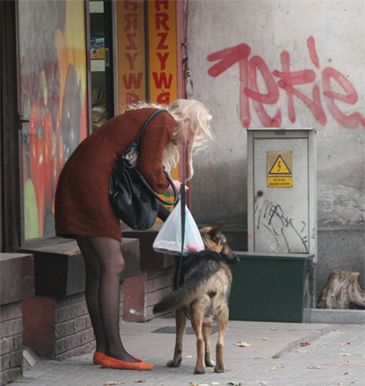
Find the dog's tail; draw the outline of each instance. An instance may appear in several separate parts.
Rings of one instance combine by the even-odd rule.
[[[189,304],[195,299],[207,281],[213,274],[219,270],[219,264],[215,261],[211,261],[207,262],[198,264],[196,269],[180,287],[165,297],[158,303],[154,306],[153,311],[155,313],[163,312],[169,310],[176,309]]]

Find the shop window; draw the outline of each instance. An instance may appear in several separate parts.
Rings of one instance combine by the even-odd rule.
[[[39,237],[54,235],[54,195],[59,174],[64,164],[78,144],[86,137],[88,131],[87,78],[86,52],[85,13],[85,2],[80,0],[49,1],[35,0],[19,0],[18,5],[20,106],[19,111],[23,118],[21,152],[23,199],[22,212],[23,216],[23,239],[27,240]]]
[[[105,121],[114,116],[114,94],[113,59],[113,9],[114,3],[110,0],[90,0],[89,5],[90,29],[90,59],[91,81],[92,120],[92,129],[94,130],[101,126]]]

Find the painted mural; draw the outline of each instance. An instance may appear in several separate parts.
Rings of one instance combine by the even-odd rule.
[[[20,0],[19,5],[19,34],[21,115],[30,122],[22,127],[22,148],[24,237],[28,239],[54,234],[54,195],[60,170],[75,148],[87,135],[86,49],[84,1],[79,0],[49,1],[32,1]]]

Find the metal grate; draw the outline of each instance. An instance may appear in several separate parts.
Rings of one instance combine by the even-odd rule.
[[[162,327],[157,329],[151,332],[154,333],[171,334],[175,334],[176,332],[176,328],[173,326],[165,326],[167,327]],[[189,334],[194,335],[194,331],[193,331],[192,327],[187,327],[185,331],[185,334]],[[212,326],[212,334],[216,333],[218,329],[217,330],[217,326]]]

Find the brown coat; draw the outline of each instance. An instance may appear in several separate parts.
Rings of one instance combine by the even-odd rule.
[[[137,135],[144,122],[155,109],[150,107],[137,110],[131,110],[108,121],[87,138],[78,146],[64,166],[59,178],[55,200],[55,220],[56,234],[65,237],[75,237],[75,235],[94,236],[104,236],[121,240],[120,220],[115,216],[109,201],[108,190],[108,179],[117,158],[133,140]],[[168,112],[162,112],[155,117],[145,131],[140,142],[140,152],[137,167],[158,194],[164,192],[169,185],[163,172],[162,160],[163,150],[170,141],[177,123]]]

